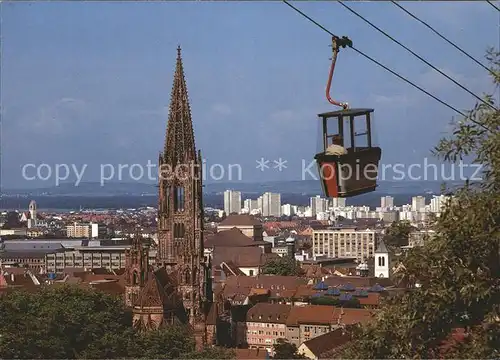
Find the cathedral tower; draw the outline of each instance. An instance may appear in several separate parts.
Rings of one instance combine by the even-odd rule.
[[[203,216],[202,193],[201,153],[196,151],[191,114],[181,55],[181,51],[179,46],[171,96],[164,150],[159,155],[159,190],[158,235],[159,246],[158,253],[158,265],[164,267],[170,275],[176,280],[177,290],[182,298],[187,317],[195,330],[203,328],[205,320],[207,301],[208,276],[208,267],[204,261],[203,240]]]
[[[141,290],[145,285],[148,279],[149,273],[149,267],[148,263],[149,253],[149,247],[143,245],[141,236],[136,232],[133,239],[131,248],[127,249],[125,255],[125,263],[126,261],[125,270],[125,304],[128,306],[133,306],[137,299]]]

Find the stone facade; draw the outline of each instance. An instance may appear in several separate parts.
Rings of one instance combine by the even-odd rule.
[[[201,153],[196,151],[191,115],[180,49],[179,46],[172,91],[164,149],[159,156],[159,170],[158,244],[157,271],[152,271],[137,253],[141,253],[138,245],[127,253],[127,294],[128,304],[134,304],[134,320],[136,325],[149,330],[172,323],[176,319],[191,326],[199,350],[213,339],[213,334],[207,334],[207,316],[212,306],[210,262],[205,260],[203,242],[202,167]],[[216,332],[211,326],[210,333]]]

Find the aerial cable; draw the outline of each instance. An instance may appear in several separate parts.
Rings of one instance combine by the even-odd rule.
[[[485,1],[488,3],[494,8],[498,11],[500,12],[500,8],[496,7],[491,1],[487,0]]]
[[[483,64],[478,60],[469,54],[457,45],[447,38],[440,33],[427,23],[419,18],[415,15],[393,0],[390,1],[408,15],[425,26],[442,39],[473,61],[490,73],[495,74],[488,67]]]
[[[409,52],[430,67],[464,90],[481,102],[495,110],[498,110],[494,106],[487,102],[459,83],[451,77],[430,63],[419,55],[397,40],[365,18],[361,15],[339,0],[336,1],[352,13],[360,18],[368,24],[397,44]]]
[[[459,114],[465,118],[469,117],[463,112],[450,105],[444,101],[433,95],[418,85],[409,80],[373,58],[351,45],[349,47],[356,52],[374,63],[410,85],[424,93],[438,102]],[[282,0],[283,2],[305,18],[336,39],[340,38],[334,34],[316,21],[291,4],[286,0]],[[484,125],[472,119],[469,120],[474,123],[488,131],[492,131]]]

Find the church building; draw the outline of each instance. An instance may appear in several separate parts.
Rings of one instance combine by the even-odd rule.
[[[211,278],[210,260],[204,257],[203,235],[202,164],[201,152],[196,150],[192,120],[180,48],[179,46],[172,90],[164,148],[159,157],[158,249],[156,269],[150,268],[147,261],[147,250],[139,239],[135,239],[132,247],[128,250],[126,259],[126,303],[134,309],[134,326],[140,329],[149,330],[175,323],[189,324],[192,328],[198,349],[213,343],[217,310],[213,302]]]

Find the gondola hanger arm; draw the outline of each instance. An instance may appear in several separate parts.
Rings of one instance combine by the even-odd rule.
[[[332,81],[336,63],[337,56],[339,51],[340,47],[344,48],[347,46],[352,47],[352,41],[348,38],[344,36],[341,38],[334,36],[332,38],[332,48],[333,54],[331,60],[332,60],[326,89],[326,97],[329,102],[334,105],[342,107],[345,110],[349,108],[348,102],[340,102],[332,99],[330,94]]]

